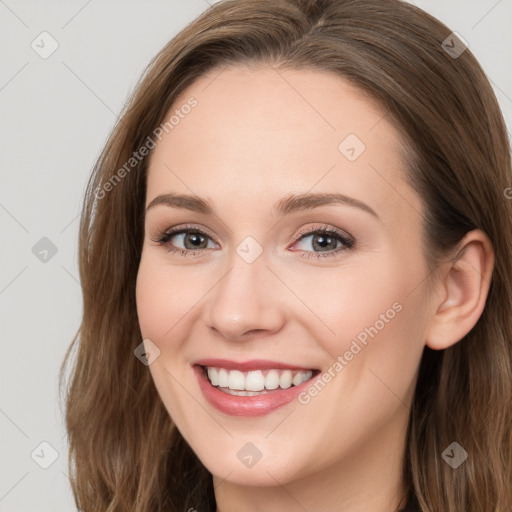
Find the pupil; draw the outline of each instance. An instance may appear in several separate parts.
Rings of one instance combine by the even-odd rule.
[[[189,239],[194,247],[196,248],[200,246],[201,242],[202,235],[198,233],[192,233],[194,234],[190,234]]]
[[[335,241],[332,237],[328,236],[321,235],[317,235],[316,237],[314,240],[313,246],[317,245],[319,247],[323,249],[325,249],[330,243],[331,245],[334,240],[334,246],[335,244],[336,246]],[[315,240],[318,240],[315,245]],[[335,247],[332,248],[335,249]]]

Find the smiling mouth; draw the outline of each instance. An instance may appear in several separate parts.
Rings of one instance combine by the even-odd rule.
[[[210,366],[201,366],[206,377],[212,386],[221,391],[227,394],[238,396],[253,396],[266,394],[284,390],[297,386],[311,379],[319,373],[319,370],[313,370],[270,369],[247,371],[231,370],[223,368]]]

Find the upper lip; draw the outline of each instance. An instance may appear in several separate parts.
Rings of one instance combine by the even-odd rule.
[[[197,365],[209,367],[222,368],[229,370],[238,370],[244,372],[252,370],[279,369],[302,370],[306,371],[314,369],[311,367],[307,367],[275,361],[258,359],[245,361],[235,361],[226,359],[212,358],[205,358],[194,361],[191,365]]]

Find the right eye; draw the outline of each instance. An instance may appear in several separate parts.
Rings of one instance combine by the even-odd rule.
[[[190,226],[182,226],[167,230],[159,234],[157,238],[152,241],[167,248],[168,252],[178,253],[183,256],[192,255],[196,255],[200,253],[202,249],[208,248],[208,240],[212,240],[210,236],[196,227]],[[174,239],[179,239],[181,243],[185,245],[184,248],[176,247],[175,242],[170,243]],[[192,247],[186,247],[190,243]]]

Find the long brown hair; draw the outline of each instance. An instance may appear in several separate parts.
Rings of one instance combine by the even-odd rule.
[[[79,266],[83,295],[83,320],[61,366],[61,384],[73,349],[78,350],[66,394],[66,424],[69,440],[69,472],[77,508],[86,512],[215,510],[212,478],[174,426],[157,393],[148,369],[132,353],[142,340],[136,312],[135,286],[143,239],[147,157],[126,170],[126,163],[163,121],[178,95],[199,76],[219,66],[243,65],[330,71],[351,82],[380,103],[410,149],[407,179],[420,195],[428,212],[424,220],[425,256],[431,267],[471,229],[480,228],[489,236],[495,250],[495,266],[486,306],[476,325],[462,340],[444,351],[424,350],[410,416],[403,477],[410,493],[415,495],[422,512],[500,512],[512,510],[512,203],[506,196],[511,186],[511,155],[504,120],[489,81],[469,48],[456,57],[443,43],[452,30],[417,7],[398,0],[224,0],[212,6],[171,40],[149,64],[97,161],[85,195],[80,223]],[[442,452],[455,441],[469,453],[467,460],[455,470],[442,460]]]

